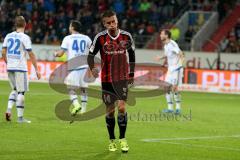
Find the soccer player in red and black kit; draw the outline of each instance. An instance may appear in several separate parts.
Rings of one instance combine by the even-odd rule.
[[[126,105],[128,90],[128,85],[133,84],[135,63],[135,48],[133,40],[131,34],[125,31],[118,28],[118,20],[115,12],[111,11],[106,11],[101,15],[102,22],[106,30],[101,32],[96,35],[92,44],[88,58],[89,67],[94,77],[98,77],[99,71],[98,69],[94,67],[94,57],[100,50],[101,60],[101,64],[102,68],[101,71],[102,93],[102,99],[106,106],[106,122],[110,140],[109,151],[117,151],[117,146],[115,140],[114,128],[115,126],[115,118],[114,114],[115,110],[115,105],[118,106],[118,124],[120,133],[119,140],[122,152],[128,152],[129,148],[127,142],[125,138],[125,134],[127,126],[127,118]],[[128,52],[128,58],[126,57]]]

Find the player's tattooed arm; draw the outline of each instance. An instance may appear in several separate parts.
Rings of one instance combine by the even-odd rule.
[[[2,55],[3,59],[7,65],[7,63],[6,50],[5,46],[3,49],[2,47]]]
[[[97,54],[100,49],[99,37],[97,35],[94,39],[93,44],[91,45],[87,60],[88,64],[89,67],[91,71],[93,76],[96,78],[99,76],[99,71],[95,66],[94,58],[96,54]]]
[[[134,81],[135,64],[135,44],[133,39],[130,33],[129,35],[129,40],[130,44],[127,49],[129,61],[129,68],[130,66],[129,71],[130,71],[129,74],[129,84],[133,85]]]
[[[41,75],[38,70],[37,65],[37,61],[35,55],[32,51],[28,52],[29,56],[29,57],[35,69],[38,80],[39,79],[41,78]]]
[[[92,71],[93,68],[95,68],[94,65],[95,64],[94,60],[95,54],[94,54],[91,52],[89,52],[89,56],[88,54],[87,60],[90,70]]]
[[[130,71],[129,76],[130,78],[134,78],[135,66],[135,53],[134,49],[130,48],[129,50],[128,48],[129,60]]]
[[[99,70],[93,65],[95,64],[94,60],[95,54],[91,52],[90,51],[87,59],[88,64],[93,76],[96,78],[99,76]]]

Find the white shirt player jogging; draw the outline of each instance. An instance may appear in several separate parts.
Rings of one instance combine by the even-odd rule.
[[[178,54],[180,54],[180,50],[181,51],[178,45],[175,41],[171,40],[170,41],[170,42],[164,45],[164,53],[167,57],[168,63],[168,70],[171,72],[175,71],[183,67],[182,61],[179,60]]]
[[[68,60],[69,60],[78,56],[85,55],[87,55],[89,53],[89,49],[91,45],[92,41],[91,40],[88,36],[81,34],[73,34],[66,36],[63,40],[61,46],[62,49],[66,51]],[[87,63],[86,65],[79,66],[79,67],[75,69],[87,68],[89,68],[88,67]]]
[[[29,36],[22,32],[18,32],[14,31],[14,32],[7,34],[7,35],[4,40],[3,44],[3,48],[6,48],[7,46],[7,62],[8,60],[7,66],[7,70],[10,71],[15,71],[26,72],[28,71],[27,64],[27,51],[31,51],[32,49],[31,43],[32,45],[32,43]]]

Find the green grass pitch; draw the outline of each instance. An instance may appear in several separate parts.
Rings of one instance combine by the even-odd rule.
[[[68,99],[67,95],[58,93],[49,88],[48,84],[44,83],[30,83],[30,90],[25,97],[25,117],[33,122],[30,124],[16,124],[16,110],[14,106],[13,111],[13,119],[10,123],[5,121],[4,117],[10,88],[7,81],[0,81],[0,88],[0,160],[64,160],[68,159],[87,160],[100,160],[104,159],[109,160],[174,160],[235,160],[240,159],[240,95],[234,95],[202,93],[182,92],[183,108],[185,117],[176,120],[162,118],[158,119],[150,118],[150,115],[157,114],[166,107],[165,96],[137,99],[136,106],[128,106],[128,113],[131,118],[128,123],[127,138],[130,148],[128,154],[122,154],[119,150],[113,153],[109,153],[107,149],[108,143],[108,138],[104,116],[84,122],[76,122],[70,125],[69,122],[59,120],[55,115],[54,109],[56,104],[63,99]],[[101,101],[89,97],[88,109],[91,109]],[[116,123],[115,133],[118,137],[118,127]],[[191,120],[187,119],[191,111]]]

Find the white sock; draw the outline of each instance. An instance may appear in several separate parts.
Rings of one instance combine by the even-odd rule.
[[[176,109],[181,109],[181,96],[179,92],[175,92],[174,94],[174,98],[176,105]]]
[[[70,100],[72,101],[72,105],[77,108],[81,107],[80,106],[80,104],[79,104],[77,95],[73,94],[70,95]]]
[[[82,110],[81,111],[82,113],[86,112],[87,103],[88,97],[87,95],[82,95],[81,98],[81,102]]]
[[[17,95],[16,108],[17,106],[17,116],[19,117],[23,117],[24,111],[24,95],[20,93],[20,94]]]
[[[15,90],[13,91],[9,94],[8,104],[7,111],[5,112],[10,113],[11,113],[12,108],[16,102],[17,94],[17,93]]]
[[[168,108],[169,110],[173,110],[173,103],[172,96],[172,92],[166,94],[166,99],[168,104]]]

